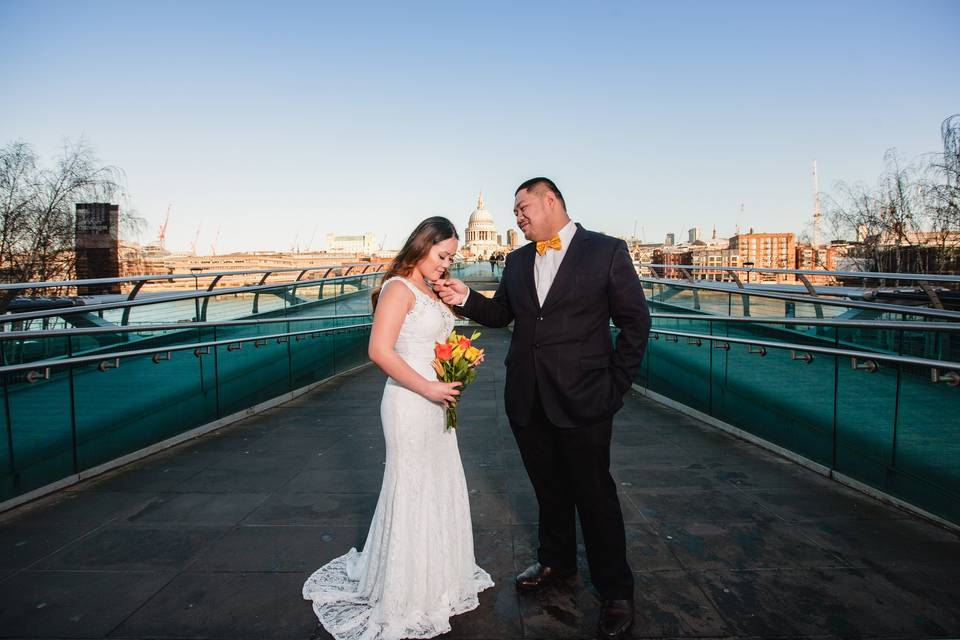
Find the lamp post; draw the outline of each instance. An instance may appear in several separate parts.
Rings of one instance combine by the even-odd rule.
[[[195,280],[195,295],[194,299],[195,303],[195,315],[194,322],[199,322],[200,318],[199,298],[197,297],[198,287],[198,277],[200,272],[202,272],[203,268],[198,266],[190,267],[190,271],[193,276]]]
[[[751,283],[750,282],[750,278],[751,270],[755,263],[751,261],[747,261],[743,263],[743,266],[747,268],[747,284]]]

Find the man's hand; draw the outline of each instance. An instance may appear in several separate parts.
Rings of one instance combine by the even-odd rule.
[[[453,278],[448,278],[435,281],[435,291],[444,303],[453,306],[460,306],[464,302],[469,290],[467,286],[460,280]]]

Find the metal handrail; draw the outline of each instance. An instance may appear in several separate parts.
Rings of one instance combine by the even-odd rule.
[[[348,263],[350,264],[321,265],[310,267],[297,267],[274,269],[267,269],[232,271],[213,271],[194,274],[190,273],[180,274],[155,274],[139,276],[87,279],[60,281],[46,281],[31,283],[12,283],[0,284],[0,291],[40,288],[51,288],[85,286],[103,284],[114,284],[148,282],[153,280],[160,281],[168,281],[180,279],[203,278],[214,276],[222,277],[235,275],[268,274],[306,271],[306,272],[324,269],[335,269],[377,265],[386,268],[389,263]]]
[[[42,370],[68,365],[93,363],[135,357],[243,343],[293,337],[300,335],[314,335],[370,327],[373,323],[361,323],[345,326],[263,335],[239,337],[230,339],[192,343],[181,345],[99,354],[91,356],[77,356],[65,359],[37,361],[14,365],[0,366],[0,374]],[[960,371],[960,362],[956,362],[864,351],[860,351],[793,343],[788,343],[678,331],[658,328],[653,328],[650,335],[668,335],[715,342],[742,344],[767,348],[797,351],[868,360],[889,362],[956,371]]]
[[[953,282],[960,283],[960,275],[917,274],[907,273],[873,272],[782,269],[750,267],[715,266],[705,265],[686,265],[646,263],[637,263],[642,267],[653,268],[698,270],[761,273],[776,273],[800,275],[829,276],[837,276],[873,280],[903,280],[935,282]]]
[[[668,335],[715,342],[732,343],[795,351],[807,352],[866,360],[877,360],[940,369],[946,369],[960,371],[960,362],[955,362],[873,352],[851,350],[792,343],[784,343],[771,341],[713,335],[676,331],[654,328],[650,334]]]
[[[0,341],[27,338],[61,337],[178,330],[208,329],[223,326],[242,326],[369,317],[373,313],[355,313],[351,314],[212,321],[146,324],[109,327],[92,327],[53,329],[38,331],[20,331],[0,332]],[[911,331],[960,332],[960,323],[868,320],[824,319],[816,318],[785,318],[777,316],[710,316],[698,314],[684,314],[651,312],[652,319],[669,319],[714,322],[753,324],[768,324],[902,330]]]
[[[300,288],[308,287],[317,284],[329,284],[344,280],[350,280],[368,278],[374,276],[379,272],[371,274],[360,274],[286,283],[276,283],[210,290],[197,290],[157,296],[147,299],[123,300],[97,304],[9,314],[0,314],[0,325],[11,322],[49,317],[56,317],[78,313],[116,309],[184,300],[200,299],[235,293],[254,293],[293,286]]]
[[[124,358],[170,353],[175,351],[196,350],[211,347],[258,341],[262,341],[300,336],[340,332],[352,329],[370,327],[373,323],[361,323],[345,326],[263,335],[239,337],[221,340],[191,343],[183,345],[167,346],[155,348],[105,353],[89,356],[76,356],[64,359],[54,360],[44,360],[14,365],[0,366],[0,375],[25,371],[35,371],[70,365],[109,361],[117,361]]]
[[[712,316],[693,314],[680,314],[652,312],[650,317],[657,318],[702,321],[714,322],[715,321],[750,324],[750,323],[838,327],[887,329],[944,332],[955,332],[960,333],[960,323],[869,320],[845,320],[813,318],[785,318],[774,316]]]
[[[20,331],[0,332],[0,341],[24,338],[35,338],[81,336],[91,335],[179,330],[209,329],[224,326],[240,326],[326,320],[333,320],[365,317],[369,317],[373,313],[355,313],[349,314],[318,316],[304,316],[273,318],[194,322],[166,323],[118,326],[114,327],[93,327],[54,329],[35,331]]]
[[[685,281],[639,276],[641,282],[720,292],[730,295],[740,296],[744,295],[818,305],[854,308],[878,311],[888,311],[912,315],[946,318],[960,319],[960,312],[909,306],[835,299],[817,296],[799,295],[760,290],[755,288],[733,290],[698,282]]]

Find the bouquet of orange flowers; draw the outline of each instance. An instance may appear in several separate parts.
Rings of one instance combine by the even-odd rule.
[[[433,362],[433,366],[437,373],[439,380],[445,382],[459,382],[461,391],[477,377],[476,367],[483,361],[484,350],[471,345],[473,341],[480,336],[481,332],[475,332],[468,338],[453,331],[444,343],[435,343],[435,352],[436,358]],[[457,425],[457,401],[448,404],[446,412],[446,429],[455,429]]]

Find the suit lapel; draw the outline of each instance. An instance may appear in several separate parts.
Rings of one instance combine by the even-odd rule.
[[[544,311],[567,295],[574,287],[574,279],[576,266],[582,258],[588,243],[587,232],[577,223],[577,229],[560,264],[542,307]],[[533,283],[534,296],[536,297],[535,283]]]
[[[536,290],[534,268],[536,251],[535,247],[535,243],[531,242],[523,247],[520,251],[520,278],[521,288],[527,292],[531,299],[534,308],[539,309],[539,303]]]

